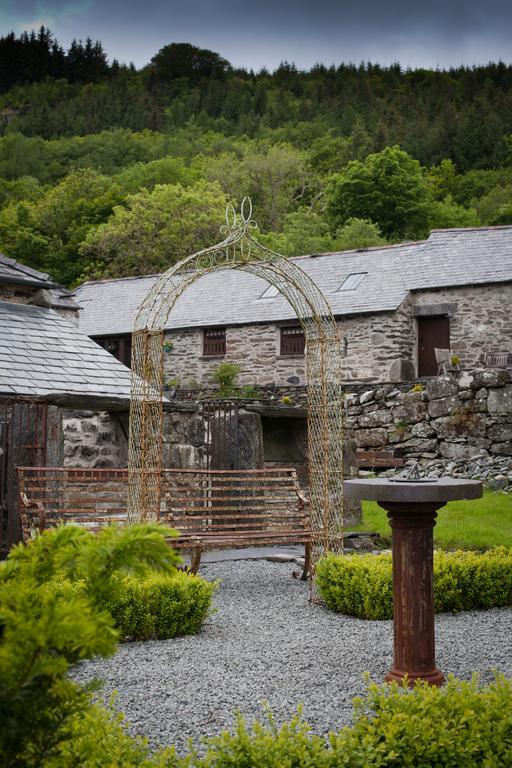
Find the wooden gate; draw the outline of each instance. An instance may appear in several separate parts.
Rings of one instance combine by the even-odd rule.
[[[46,466],[47,403],[23,400],[3,399],[0,402],[0,551],[4,552],[14,543],[21,539],[21,530],[18,506],[18,490],[16,472],[16,466]]]
[[[446,349],[450,349],[450,337],[449,318],[444,316],[436,316],[432,317],[417,317],[418,327],[418,377],[437,376],[437,365],[434,352],[435,348]]]
[[[238,402],[231,400],[211,400],[201,403],[201,415],[205,424],[205,435],[204,444],[207,469],[226,470],[239,469],[239,413]]]

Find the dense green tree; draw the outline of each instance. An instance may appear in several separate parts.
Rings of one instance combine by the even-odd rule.
[[[381,234],[378,225],[367,219],[351,218],[337,231],[334,241],[335,249],[341,251],[351,249],[361,249],[386,245],[387,241]]]
[[[208,178],[218,181],[226,193],[233,199],[239,199],[246,195],[250,195],[256,210],[258,222],[263,229],[277,231],[281,228],[285,214],[294,208],[309,200],[318,190],[318,180],[308,161],[306,153],[285,144],[274,145],[267,141],[262,141],[255,144],[241,143],[237,148],[242,156],[238,156],[234,152],[224,153],[217,157],[204,159],[199,165]]]
[[[34,177],[44,182],[50,180],[50,174],[48,168],[50,158],[46,143],[40,138],[27,138],[17,133],[13,133],[0,139],[0,177],[6,180],[13,180],[28,176]]]
[[[5,252],[70,284],[81,274],[125,274],[160,268],[178,256],[177,236],[166,216],[166,203],[181,221],[188,221],[199,242],[184,238],[188,251],[207,241],[176,202],[188,191],[192,210],[199,210],[194,191],[206,180],[209,211],[216,209],[206,229],[214,239],[225,201],[251,195],[262,240],[285,255],[377,245],[384,241],[427,236],[429,228],[512,222],[512,66],[459,67],[448,71],[402,70],[399,65],[349,64],[301,71],[285,62],[275,72],[234,69],[219,54],[181,42],[164,46],[142,72],[114,63],[109,67],[101,43],[74,41],[66,52],[44,26],[37,32],[0,37],[0,189],[0,246]],[[127,259],[119,258],[125,214],[134,239],[126,245]],[[221,185],[216,205],[211,196],[212,182]],[[149,231],[136,228],[135,209]],[[165,192],[161,189],[180,187],[181,197]],[[148,259],[136,245],[139,240],[148,246]],[[149,227],[159,234],[151,246]]]
[[[443,201],[433,201],[429,208],[429,228],[441,228],[464,227],[478,226],[481,222],[479,216],[474,208],[466,208],[454,202],[449,195]]]
[[[222,79],[230,68],[229,63],[218,54],[209,50],[199,48],[188,43],[172,43],[163,47],[153,57],[146,70],[149,81],[152,85],[169,83],[182,80],[184,85],[190,84],[200,81],[208,81],[214,79]]]
[[[86,263],[80,255],[79,247],[91,228],[107,219],[114,206],[122,199],[119,189],[109,178],[89,168],[73,172],[34,203],[13,203],[0,212],[0,246],[5,253],[29,265],[49,272],[56,281],[69,285],[73,283],[85,269]]]
[[[115,181],[125,194],[134,194],[143,189],[152,190],[156,185],[167,184],[180,184],[184,186],[190,186],[202,178],[199,169],[188,166],[182,158],[167,157],[145,163],[141,162],[136,163],[113,177]]]
[[[278,233],[271,232],[266,234],[260,234],[257,238],[268,247],[281,254],[289,256],[298,256],[309,254],[348,250],[385,245],[387,241],[381,235],[377,225],[368,220],[355,218],[349,219],[343,227],[333,237],[330,233],[328,224],[322,216],[306,208],[302,208],[285,216],[283,230]]]
[[[487,224],[507,224],[512,222],[508,220],[510,213],[507,217],[507,210],[510,210],[512,206],[512,184],[507,185],[498,185],[494,187],[485,195],[474,201],[474,206],[481,221]]]
[[[83,82],[95,82],[107,76],[110,69],[107,62],[107,57],[99,41],[94,42],[88,37],[85,44],[74,39],[66,54],[63,49],[48,28],[41,26],[37,34],[33,31],[22,33],[19,38],[12,32],[0,38],[0,91],[4,91],[16,84],[41,81],[48,77],[67,77],[70,81]]]
[[[317,213],[305,208],[302,208],[294,212],[287,214],[284,218],[282,232],[258,233],[258,240],[271,249],[283,255],[290,256],[297,256],[314,253],[325,252],[335,250],[334,240],[330,234],[328,225],[322,217]]]
[[[327,198],[328,214],[333,227],[337,229],[353,217],[366,218],[378,224],[385,236],[397,239],[422,236],[426,233],[431,198],[428,183],[418,161],[414,159],[398,147],[389,147],[381,152],[369,155],[364,162],[351,161],[343,172],[333,177],[328,190]]]
[[[0,209],[11,202],[22,201],[33,201],[40,198],[44,193],[44,188],[37,179],[31,176],[22,176],[21,178],[11,181],[0,178]]]
[[[147,130],[135,133],[125,129],[116,129],[82,137],[62,138],[47,141],[34,137],[29,138],[15,132],[0,138],[0,179],[13,180],[28,176],[34,177],[43,183],[54,183],[60,180],[72,170],[82,168],[92,168],[109,175],[114,174],[137,163],[147,163],[165,156],[171,143],[170,137]]]
[[[108,221],[89,232],[80,249],[82,261],[90,264],[92,268],[83,272],[90,277],[106,276],[113,277],[148,274],[164,270],[180,259],[219,240],[219,224],[224,217],[227,198],[218,184],[201,181],[192,186],[184,187],[180,185],[158,185],[151,191],[143,191],[127,198],[125,206],[117,206]]]

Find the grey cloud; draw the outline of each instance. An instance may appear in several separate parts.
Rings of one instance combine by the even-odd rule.
[[[264,0],[244,4],[237,0],[148,0],[144,3],[133,0],[40,0],[6,0],[5,19],[54,18],[53,31],[65,45],[74,37],[91,36],[102,40],[110,56],[142,67],[160,47],[172,41],[186,41],[217,51],[237,66],[275,68],[282,60],[293,61],[303,69],[321,61],[327,64],[351,61],[370,60],[384,64],[399,60],[405,66],[444,66],[480,63],[500,59],[512,61],[512,4],[506,0],[491,0],[484,4],[479,0],[434,0],[418,3],[413,0],[317,0]]]

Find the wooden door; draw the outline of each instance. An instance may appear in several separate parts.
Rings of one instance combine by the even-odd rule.
[[[418,377],[425,377],[437,375],[437,365],[434,352],[435,348],[450,349],[449,317],[436,316],[434,317],[423,317],[417,318],[418,326]]]

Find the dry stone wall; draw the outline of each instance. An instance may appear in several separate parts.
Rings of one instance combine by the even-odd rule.
[[[454,376],[444,376],[430,380],[426,385],[415,385],[404,391],[390,384],[355,393],[347,392],[345,401],[347,429],[360,450],[379,450],[393,453],[397,457],[402,457],[406,463],[420,462],[423,474],[439,477],[446,475],[476,478],[489,481],[490,485],[505,487],[512,483],[512,377],[508,371],[500,369],[476,369],[461,372]],[[399,473],[404,470],[389,470],[386,474]]]
[[[94,468],[112,468],[123,467],[127,465],[127,432],[128,422],[127,415],[112,414],[104,411],[98,412],[87,410],[63,410],[62,415],[62,423],[64,466],[69,467]]]

